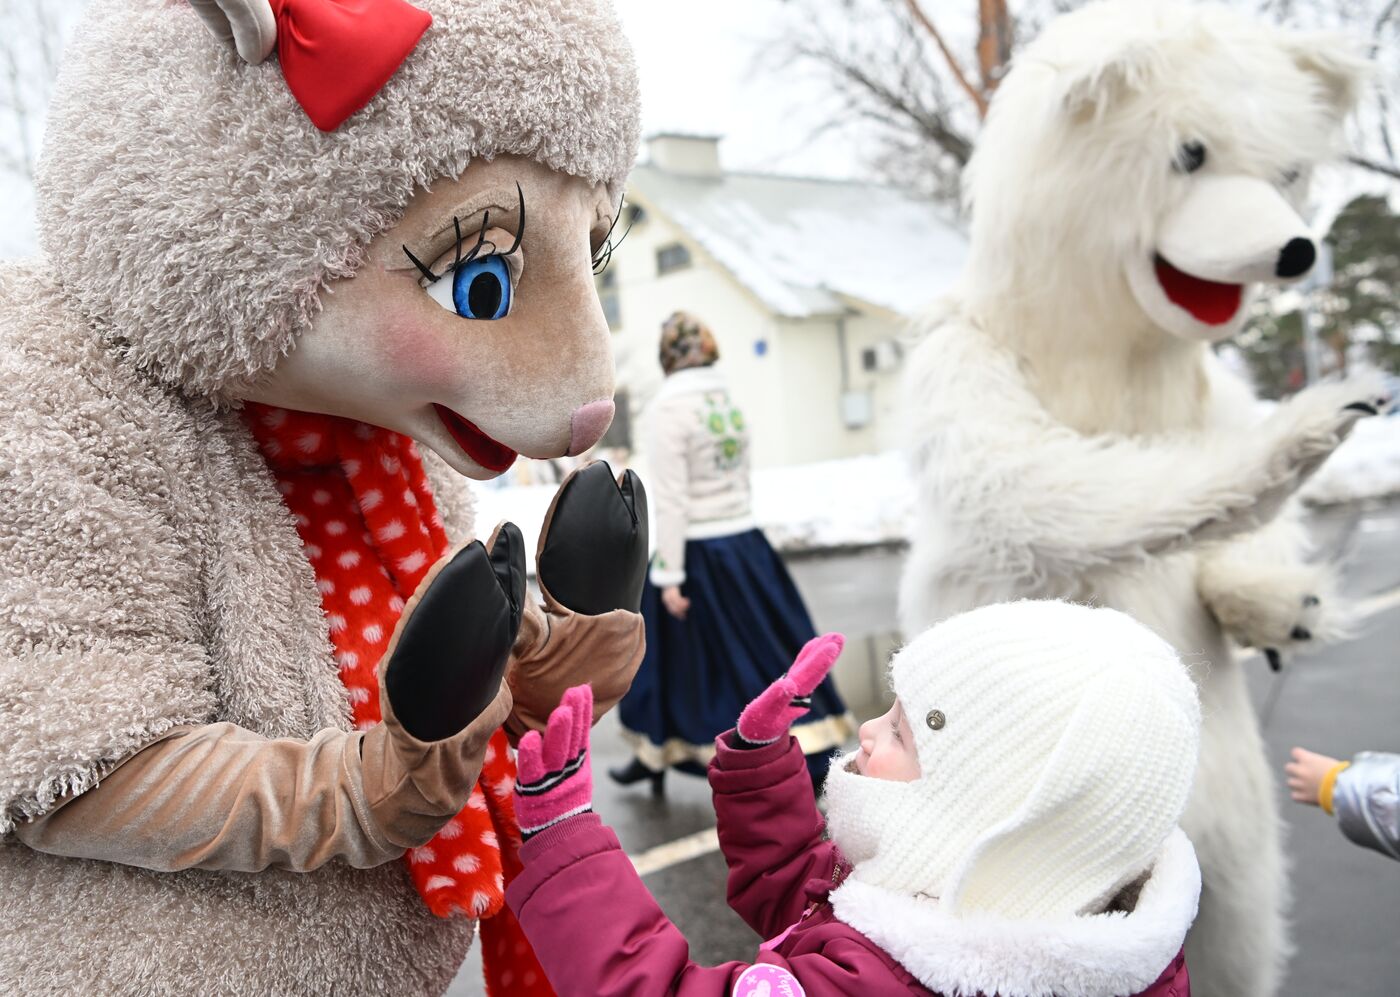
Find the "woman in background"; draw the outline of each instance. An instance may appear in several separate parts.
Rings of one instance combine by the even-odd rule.
[[[654,795],[661,795],[665,770],[670,766],[699,776],[715,753],[714,738],[730,727],[739,710],[778,678],[816,630],[784,565],[755,524],[751,511],[748,428],[716,363],[719,351],[711,331],[691,314],[677,311],[663,324],[659,359],[666,377],[650,412],[647,453],[651,474],[649,482],[657,547],[642,601],[647,643],[644,661],[618,713],[636,757],[609,775],[624,785],[650,779]],[[816,788],[820,788],[832,752],[854,734],[855,724],[828,677],[813,693],[810,713],[794,729]]]

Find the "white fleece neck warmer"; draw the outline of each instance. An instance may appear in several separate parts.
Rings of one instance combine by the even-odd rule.
[[[901,853],[901,827],[918,827],[932,805],[919,784],[890,781],[861,775],[851,768],[855,752],[836,758],[830,767],[825,785],[828,833],[843,855],[854,867],[853,876],[872,885],[910,896],[922,894],[933,896],[951,868],[937,868],[935,863],[913,874]]]

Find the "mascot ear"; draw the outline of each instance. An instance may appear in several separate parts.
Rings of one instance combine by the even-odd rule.
[[[258,64],[265,60],[276,47],[276,20],[270,3],[266,0],[189,0],[190,4],[204,21],[214,35],[226,42],[233,42],[240,57],[250,64]]]
[[[1314,76],[1321,81],[1328,101],[1339,116],[1345,116],[1353,110],[1373,77],[1375,65],[1362,55],[1354,41],[1344,35],[1326,32],[1290,32],[1285,35],[1285,45],[1296,64],[1305,72]]]
[[[1101,117],[1106,111],[1126,98],[1145,89],[1152,75],[1157,56],[1147,45],[1126,47],[1106,54],[1107,58],[1066,68],[1063,103],[1071,117],[1094,119]]]

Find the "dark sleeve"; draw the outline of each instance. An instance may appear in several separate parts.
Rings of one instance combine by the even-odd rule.
[[[839,861],[835,847],[823,839],[824,822],[814,800],[812,786],[800,747],[793,737],[757,748],[739,749],[731,746],[731,731],[717,737],[717,753],[709,772],[717,818],[720,845],[729,868],[728,903],[763,938],[772,938],[799,919],[808,903],[804,887],[812,878],[832,882]]]
[[[571,817],[528,841],[521,852],[525,871],[507,888],[507,899],[559,997],[730,997],[753,964],[735,961],[708,968],[691,961],[687,941],[652,898],[613,834],[593,813]],[[889,992],[868,984],[892,978],[881,957],[854,938],[842,937],[791,960],[766,952],[763,963],[797,981],[807,997],[847,997],[851,994]]]

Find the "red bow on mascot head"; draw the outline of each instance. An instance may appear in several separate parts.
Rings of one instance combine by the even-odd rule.
[[[373,98],[407,57],[432,22],[430,14],[402,0],[189,0],[190,4],[219,36],[234,43],[240,56],[249,63],[259,64],[276,48],[283,74],[294,97],[319,129],[331,132]]]

